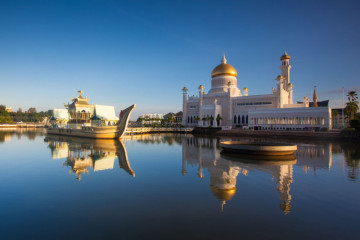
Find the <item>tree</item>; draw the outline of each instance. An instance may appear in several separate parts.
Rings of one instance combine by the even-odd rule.
[[[347,93],[348,101],[344,110],[345,114],[347,115],[350,120],[353,119],[354,119],[354,115],[356,114],[359,109],[358,103],[359,105],[357,93],[356,91],[351,91]]]
[[[32,107],[28,109],[27,112],[28,113],[36,113],[37,112],[35,107]]]
[[[11,118],[10,113],[5,110],[7,108],[3,105],[0,105],[0,123],[6,123],[4,124],[13,123],[13,119]]]

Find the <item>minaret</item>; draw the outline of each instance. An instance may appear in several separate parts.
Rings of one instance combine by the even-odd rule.
[[[182,89],[183,93],[183,110],[182,121],[182,125],[186,126],[188,125],[187,120],[187,90],[189,90],[185,87]]]
[[[291,65],[289,64],[289,60],[291,59],[289,55],[288,55],[286,51],[285,51],[283,55],[280,58],[282,65],[280,67],[281,71],[281,75],[285,78],[284,85],[284,89],[287,90],[288,90],[288,86],[290,82],[290,73]]]
[[[233,123],[232,118],[232,103],[231,88],[231,81],[229,81],[228,84],[228,98],[229,104],[228,115],[227,126],[232,126]]]
[[[280,75],[275,79],[277,82],[277,94],[278,102],[276,107],[279,108],[283,108],[284,101],[283,97],[284,89],[284,84],[285,78],[281,75]]]
[[[316,86],[314,86],[313,101],[313,107],[318,107],[317,99]]]
[[[293,104],[293,84],[291,83],[288,84],[288,89],[289,95],[288,104]]]
[[[198,124],[201,128],[202,124],[202,108],[203,98],[203,94],[204,86],[202,85],[200,85],[198,89],[199,89],[199,116],[200,120],[199,120]]]

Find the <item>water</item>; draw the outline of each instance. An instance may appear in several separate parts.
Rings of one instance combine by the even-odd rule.
[[[287,161],[258,161],[245,156],[236,159],[220,154],[219,139],[197,138],[191,135],[156,135],[138,136],[118,142],[109,140],[97,141],[84,139],[48,136],[40,131],[23,132],[0,132],[0,239],[7,239],[205,239],[353,239],[359,236],[358,219],[360,215],[360,188],[359,173],[360,147],[355,143],[281,140],[276,141],[297,143],[299,148],[295,158]]]

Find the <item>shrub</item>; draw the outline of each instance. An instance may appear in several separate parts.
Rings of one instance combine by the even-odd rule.
[[[350,126],[355,129],[358,130],[360,130],[360,119],[354,119],[350,121]]]

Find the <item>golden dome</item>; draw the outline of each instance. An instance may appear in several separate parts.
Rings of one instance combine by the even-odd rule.
[[[231,200],[234,195],[236,192],[236,188],[234,187],[235,188],[226,189],[222,189],[218,188],[211,184],[210,187],[210,188],[212,191],[214,196],[215,196],[220,200],[227,201]]]
[[[237,76],[237,72],[235,68],[229,64],[226,63],[227,61],[225,57],[225,55],[224,54],[221,63],[222,64],[220,64],[214,68],[211,74],[212,79],[213,78],[219,76],[223,76],[225,75],[232,76],[236,77]]]
[[[290,57],[286,52],[285,50],[284,54],[280,57],[280,60],[285,60],[286,59],[290,60],[291,58]]]
[[[244,91],[248,91],[248,89],[246,87],[242,90]]]

